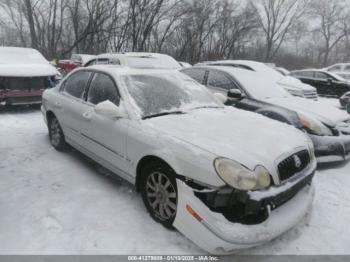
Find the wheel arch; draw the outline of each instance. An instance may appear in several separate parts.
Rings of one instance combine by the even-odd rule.
[[[46,118],[48,126],[53,117],[57,117],[56,116],[53,111],[49,110],[46,112]]]
[[[167,161],[160,157],[155,155],[149,155],[145,156],[141,159],[139,161],[136,168],[136,175],[135,186],[137,191],[140,192],[141,179],[142,177],[144,168],[151,163],[159,163],[165,165],[170,169],[176,174],[178,174],[177,173],[173,166],[171,166],[168,162],[170,161]]]

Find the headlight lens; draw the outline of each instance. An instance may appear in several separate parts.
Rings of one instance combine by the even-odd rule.
[[[234,161],[224,158],[217,158],[214,164],[217,174],[223,179],[225,183],[237,189],[246,191],[263,189],[269,187],[271,184],[271,177],[268,171],[264,167],[260,166],[257,167],[254,172],[246,168],[240,164]]]
[[[313,143],[311,139],[308,139],[308,144],[310,155],[311,162],[315,160],[316,159],[315,152],[315,148]]]
[[[271,178],[270,174],[266,168],[262,166],[257,166],[254,172],[258,180],[257,187],[257,188],[261,189],[264,188],[268,188],[271,184]]]
[[[331,130],[322,123],[316,119],[311,118],[301,114],[298,114],[301,121],[304,127],[305,128],[313,132],[314,134],[322,136],[332,136],[333,134]]]

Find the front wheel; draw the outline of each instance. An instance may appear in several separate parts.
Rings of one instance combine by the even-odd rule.
[[[52,117],[50,121],[49,122],[49,136],[51,145],[58,151],[65,151],[68,147],[66,143],[64,135],[61,127],[56,117]]]
[[[141,185],[142,198],[147,209],[153,219],[168,228],[172,228],[173,223],[175,219],[177,210],[177,189],[175,177],[175,173],[171,169],[165,165],[161,164],[152,163],[144,169]]]

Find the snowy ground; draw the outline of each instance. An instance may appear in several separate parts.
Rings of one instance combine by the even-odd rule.
[[[202,254],[201,250],[176,231],[170,231],[153,222],[147,213],[138,194],[134,192],[133,187],[122,181],[110,179],[105,171],[76,152],[58,153],[49,144],[46,129],[39,109],[22,109],[10,110],[0,113],[0,254],[165,254]],[[350,163],[340,165],[324,166],[318,171],[315,180],[317,192],[313,210],[305,220],[297,227],[276,240],[263,246],[241,252],[245,254],[350,254],[349,244],[350,240],[349,228],[350,214]],[[329,103],[337,107],[337,100],[325,99]]]

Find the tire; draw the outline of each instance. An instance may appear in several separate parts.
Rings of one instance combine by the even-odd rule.
[[[65,140],[65,138],[61,127],[57,118],[53,116],[49,121],[49,136],[51,145],[58,151],[61,152],[66,151],[68,148],[68,146]]]
[[[157,222],[161,224],[167,228],[174,228],[172,226],[176,216],[178,195],[175,176],[175,172],[170,168],[166,165],[161,163],[152,162],[143,169],[142,176],[140,187],[143,201],[151,217]]]

